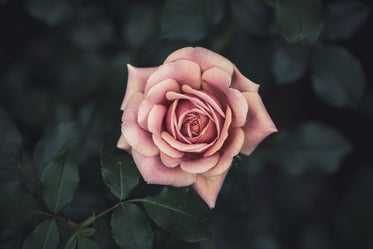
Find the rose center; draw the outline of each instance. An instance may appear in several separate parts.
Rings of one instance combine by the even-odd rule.
[[[185,118],[182,124],[182,132],[184,136],[190,137],[190,138],[199,136],[201,128],[201,123],[200,114],[196,113],[189,113]]]

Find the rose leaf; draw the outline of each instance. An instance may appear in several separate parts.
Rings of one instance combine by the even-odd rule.
[[[284,39],[290,43],[297,44],[309,44],[315,41],[319,36],[323,25],[322,14],[322,5],[320,0],[280,0],[276,2],[275,12],[277,23],[284,38]]]
[[[84,139],[82,126],[77,122],[65,122],[60,124],[55,128],[48,134],[41,138],[37,144],[33,154],[33,159],[37,172],[37,176],[41,173],[49,161],[56,157],[61,152],[68,148],[72,152],[76,153],[83,143]]]
[[[140,208],[134,204],[130,203],[124,203],[114,210],[111,220],[112,234],[114,239],[117,244],[123,248],[129,248],[148,249],[152,248],[154,237],[153,232],[150,226],[148,221]]]
[[[31,233],[26,239],[23,245],[23,249],[41,249],[46,248],[51,249],[55,249],[58,247],[59,241],[59,233],[56,222],[54,219],[47,219],[41,223],[37,226],[35,228]]]
[[[157,225],[171,233],[180,239],[190,242],[196,242],[205,239],[209,236],[208,225],[208,219],[210,215],[210,210],[206,204],[197,196],[195,192],[188,188],[176,188],[166,187],[160,194],[153,196],[149,196],[144,199],[144,205],[149,215]]]
[[[21,225],[29,221],[33,216],[32,210],[37,210],[38,206],[33,196],[29,192],[22,188],[21,184],[13,181],[6,181],[4,180],[0,182],[0,223],[0,227],[16,227]]]
[[[319,97],[328,104],[337,107],[344,107],[355,108],[357,105],[363,94],[365,86],[365,75],[361,64],[359,60],[347,50],[345,48],[338,46],[317,46],[313,53],[311,61],[312,83],[313,88],[318,97]]]
[[[78,242],[78,249],[99,249],[98,244],[97,246],[96,242],[91,239],[84,237],[79,237]]]
[[[101,170],[104,182],[109,188],[114,195],[120,200],[126,199],[130,192],[135,188],[138,183],[139,179],[139,173],[132,159],[127,155],[116,156],[111,154],[103,147],[102,147],[100,152],[101,164],[102,167]]]
[[[73,160],[72,156],[70,152],[67,151],[57,157],[48,164],[42,173],[41,177],[41,181],[42,195],[44,202],[51,212],[56,213],[69,204],[72,200],[79,183],[79,172],[77,164]]]

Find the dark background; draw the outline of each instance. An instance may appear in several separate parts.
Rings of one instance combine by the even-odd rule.
[[[79,159],[83,192],[77,195],[75,202],[77,206],[92,194],[104,204],[105,188],[100,178],[98,153],[101,143],[113,151],[120,133],[120,106],[124,93],[127,74],[125,65],[129,63],[137,67],[160,65],[169,53],[184,46],[202,46],[219,52],[232,61],[245,75],[261,85],[260,91],[264,102],[280,132],[265,140],[251,157],[241,156],[237,158],[218,198],[211,227],[213,237],[196,245],[179,241],[166,233],[158,231],[155,248],[242,248],[265,249],[288,248],[360,248],[373,248],[373,202],[372,133],[373,122],[372,55],[372,14],[351,38],[338,41],[319,41],[345,47],[360,60],[366,75],[366,83],[364,95],[356,108],[339,108],[328,105],[315,94],[311,85],[311,73],[308,69],[301,77],[287,84],[278,84],[273,76],[272,67],[275,50],[285,43],[275,25],[270,32],[244,29],[234,13],[232,1],[222,1],[223,7],[221,12],[214,12],[214,1],[204,1],[211,4],[202,8],[210,16],[205,27],[190,34],[174,31],[179,19],[169,27],[161,23],[176,17],[167,15],[164,1],[121,1],[117,0],[101,1],[39,1],[1,0],[0,9],[0,105],[14,120],[22,136],[25,160],[30,157],[38,140],[58,123],[66,121],[79,120],[84,124],[87,140]],[[315,163],[315,168],[309,167],[313,162],[303,162],[303,143],[290,147],[277,137],[282,133],[290,134],[288,138],[299,139],[298,128],[316,123],[328,127],[344,138],[348,148],[332,163],[332,169],[324,169],[322,163]],[[0,248],[16,248],[31,229],[27,227],[16,230],[3,230],[0,239]],[[317,162],[333,160],[329,150],[323,154],[316,151]],[[324,142],[330,138],[317,133],[305,135],[320,141],[320,151]],[[109,237],[107,242],[98,242],[102,248],[113,248]],[[93,205],[86,205],[82,215],[98,207]],[[290,154],[299,157],[303,166],[297,165],[299,161],[288,158]],[[273,12],[268,6],[269,20],[273,19]],[[323,1],[323,6],[339,1]],[[361,1],[372,8],[371,1]],[[221,18],[215,17],[213,13],[220,13]]]

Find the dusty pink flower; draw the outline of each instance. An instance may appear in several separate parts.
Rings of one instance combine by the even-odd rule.
[[[131,153],[140,172],[146,182],[152,184],[170,185],[178,187],[191,186],[212,209],[215,205],[216,199],[235,155],[241,152],[248,156],[264,138],[277,130],[266,110],[258,93],[258,85],[242,75],[235,66],[226,58],[207,49],[199,47],[186,47],[178,50],[168,56],[163,65],[157,67],[139,68],[128,65],[128,80],[126,93],[121,108],[123,112],[121,129],[122,133],[117,146]]]

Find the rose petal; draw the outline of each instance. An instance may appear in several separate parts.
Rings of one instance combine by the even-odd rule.
[[[234,127],[240,127],[244,125],[246,121],[248,111],[249,107],[245,98],[242,94],[242,93],[235,89],[229,88],[225,92],[228,104],[232,110],[233,117],[231,126]]]
[[[141,103],[139,107],[138,116],[138,122],[143,129],[148,129],[147,117],[152,107],[157,104],[165,104],[167,101],[165,97],[166,92],[171,91],[175,92],[179,92],[180,90],[179,84],[174,80],[172,79],[167,79],[163,81],[162,81],[150,88],[144,99]]]
[[[172,168],[177,167],[180,163],[182,159],[180,158],[175,158],[170,156],[165,153],[164,154],[161,150],[160,154],[160,158],[163,164],[167,167]]]
[[[228,106],[227,105],[226,115],[225,113],[226,117],[223,126],[223,127],[219,136],[215,143],[205,152],[203,156],[206,157],[210,156],[220,149],[224,143],[228,135],[228,130],[230,126],[232,120],[232,116],[230,107]]]
[[[127,103],[131,97],[133,95],[137,92],[144,93],[145,86],[148,78],[158,67],[138,68],[133,66],[129,64],[127,64],[128,72],[128,77],[126,91],[125,96],[124,98],[120,110],[124,110]]]
[[[247,101],[249,106],[249,110],[246,123],[243,128],[245,135],[245,140],[242,148],[241,153],[249,155],[263,139],[272,133],[277,132],[277,130],[264,105],[261,98],[257,92],[244,92],[243,94]]]
[[[122,117],[122,133],[126,141],[130,145],[142,154],[149,156],[153,156],[158,155],[159,151],[158,147],[154,144],[151,133],[144,130],[138,125],[137,120],[137,113],[139,105],[144,98],[142,93],[135,93],[130,99],[125,107]]]
[[[188,186],[194,183],[196,179],[196,175],[194,174],[188,173],[184,171],[178,167],[174,168],[168,168],[163,165],[161,161],[159,156],[149,157],[143,155],[134,149],[132,147],[132,155],[135,163],[145,181],[149,184],[154,184],[169,185],[177,187],[181,187]]]
[[[258,91],[259,85],[255,83],[241,74],[241,72],[235,67],[234,66],[234,71],[232,79],[231,88],[233,88],[238,90],[241,92],[256,92]]]
[[[214,155],[207,157],[203,157],[198,159],[192,160],[182,160],[180,163],[180,167],[185,171],[191,173],[201,173],[205,172],[215,166],[218,162],[220,157],[219,153],[215,153]]]
[[[149,78],[146,85],[145,90],[145,94],[155,85],[164,80],[168,79],[172,79],[176,81],[181,85],[187,84],[196,89],[199,89],[201,85],[201,73],[199,65],[191,61],[185,60],[180,60],[173,63],[167,63],[160,66],[158,68]]]
[[[153,134],[152,138],[154,142],[158,147],[161,152],[165,153],[170,156],[176,158],[181,158],[185,154],[173,148],[168,144],[161,138],[162,124],[166,114],[166,107],[162,105],[155,105],[151,110],[148,117],[149,129]]]
[[[222,174],[223,172],[228,170],[230,167],[233,160],[233,157],[239,153],[241,149],[244,142],[244,133],[242,129],[240,128],[234,128],[230,130],[229,135],[221,150],[221,154],[222,154],[216,166],[207,171],[203,173],[203,176],[208,177],[209,177]]]
[[[209,84],[209,85],[221,90],[228,89],[231,83],[232,77],[232,75],[218,67],[212,67],[205,71],[202,75],[201,79]]]
[[[225,172],[219,175],[211,177],[205,177],[201,175],[197,175],[197,179],[193,185],[192,186],[192,187],[200,196],[207,204],[210,208],[214,208],[216,201],[218,195],[223,183],[228,171],[225,171]]]
[[[219,101],[211,95],[203,91],[197,90],[194,89],[187,85],[183,85],[182,87],[182,91],[196,96],[203,100],[207,103],[211,105],[222,117],[225,117],[225,115],[221,107],[221,105]]]
[[[121,149],[126,150],[128,151],[131,147],[127,142],[123,135],[121,135],[117,143],[117,147]]]
[[[211,146],[211,144],[204,143],[188,144],[183,143],[178,141],[171,136],[168,132],[162,132],[161,135],[162,139],[164,139],[169,145],[177,150],[184,152],[191,152],[198,153],[202,152]]]
[[[167,57],[164,63],[174,62],[180,60],[189,60],[195,62],[201,66],[202,72],[212,67],[216,66],[221,68],[231,74],[232,76],[234,68],[233,64],[226,58],[210,50],[200,47],[187,47],[175,51]]]

